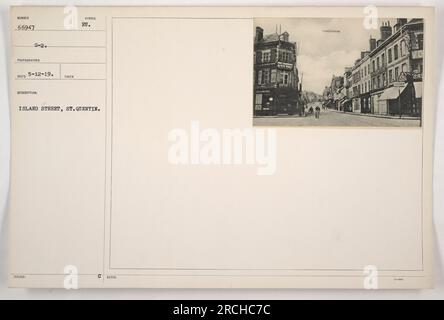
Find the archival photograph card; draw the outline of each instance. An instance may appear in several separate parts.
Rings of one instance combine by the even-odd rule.
[[[73,7],[16,6],[11,8],[11,153],[9,286],[27,288],[300,288],[415,289],[432,287],[432,155],[435,111],[434,50],[434,9],[426,7],[219,7]]]

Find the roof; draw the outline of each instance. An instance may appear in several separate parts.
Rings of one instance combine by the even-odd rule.
[[[272,34],[264,35],[263,39],[259,42],[271,42],[278,41],[279,39],[279,35],[276,33]]]
[[[416,24],[420,24],[424,23],[424,21],[421,17],[420,19],[413,19],[409,21],[405,24],[401,26],[399,30],[395,32],[385,40],[376,48],[372,51],[370,52],[370,56],[374,56],[376,54],[389,43],[395,38],[399,36],[402,32],[405,29]]]
[[[285,31],[284,33],[280,34],[277,33],[265,34],[261,40],[256,43],[266,43],[275,42],[279,41],[288,43],[292,44],[295,42],[288,41],[284,41],[282,37],[282,35],[283,35],[287,34],[287,38],[288,36],[288,32]]]

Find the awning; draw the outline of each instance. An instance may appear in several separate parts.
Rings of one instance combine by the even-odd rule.
[[[343,105],[349,102],[351,102],[351,99],[344,99],[343,102],[342,100],[340,104]]]
[[[334,94],[334,100],[336,100],[336,101],[344,99],[346,97],[344,93],[340,92],[341,93]]]
[[[401,92],[402,93],[403,91],[407,85],[406,84],[402,86],[396,86],[385,89],[381,96],[380,95],[379,100],[389,100],[398,99]]]
[[[414,82],[415,94],[416,98],[422,98],[423,84],[422,82]]]

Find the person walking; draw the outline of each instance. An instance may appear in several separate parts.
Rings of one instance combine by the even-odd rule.
[[[315,111],[315,118],[318,119],[320,118],[320,107],[318,106],[316,106]]]

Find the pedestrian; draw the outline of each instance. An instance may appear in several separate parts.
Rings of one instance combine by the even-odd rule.
[[[320,118],[320,107],[318,106],[316,106],[315,111],[315,118],[318,119]]]

